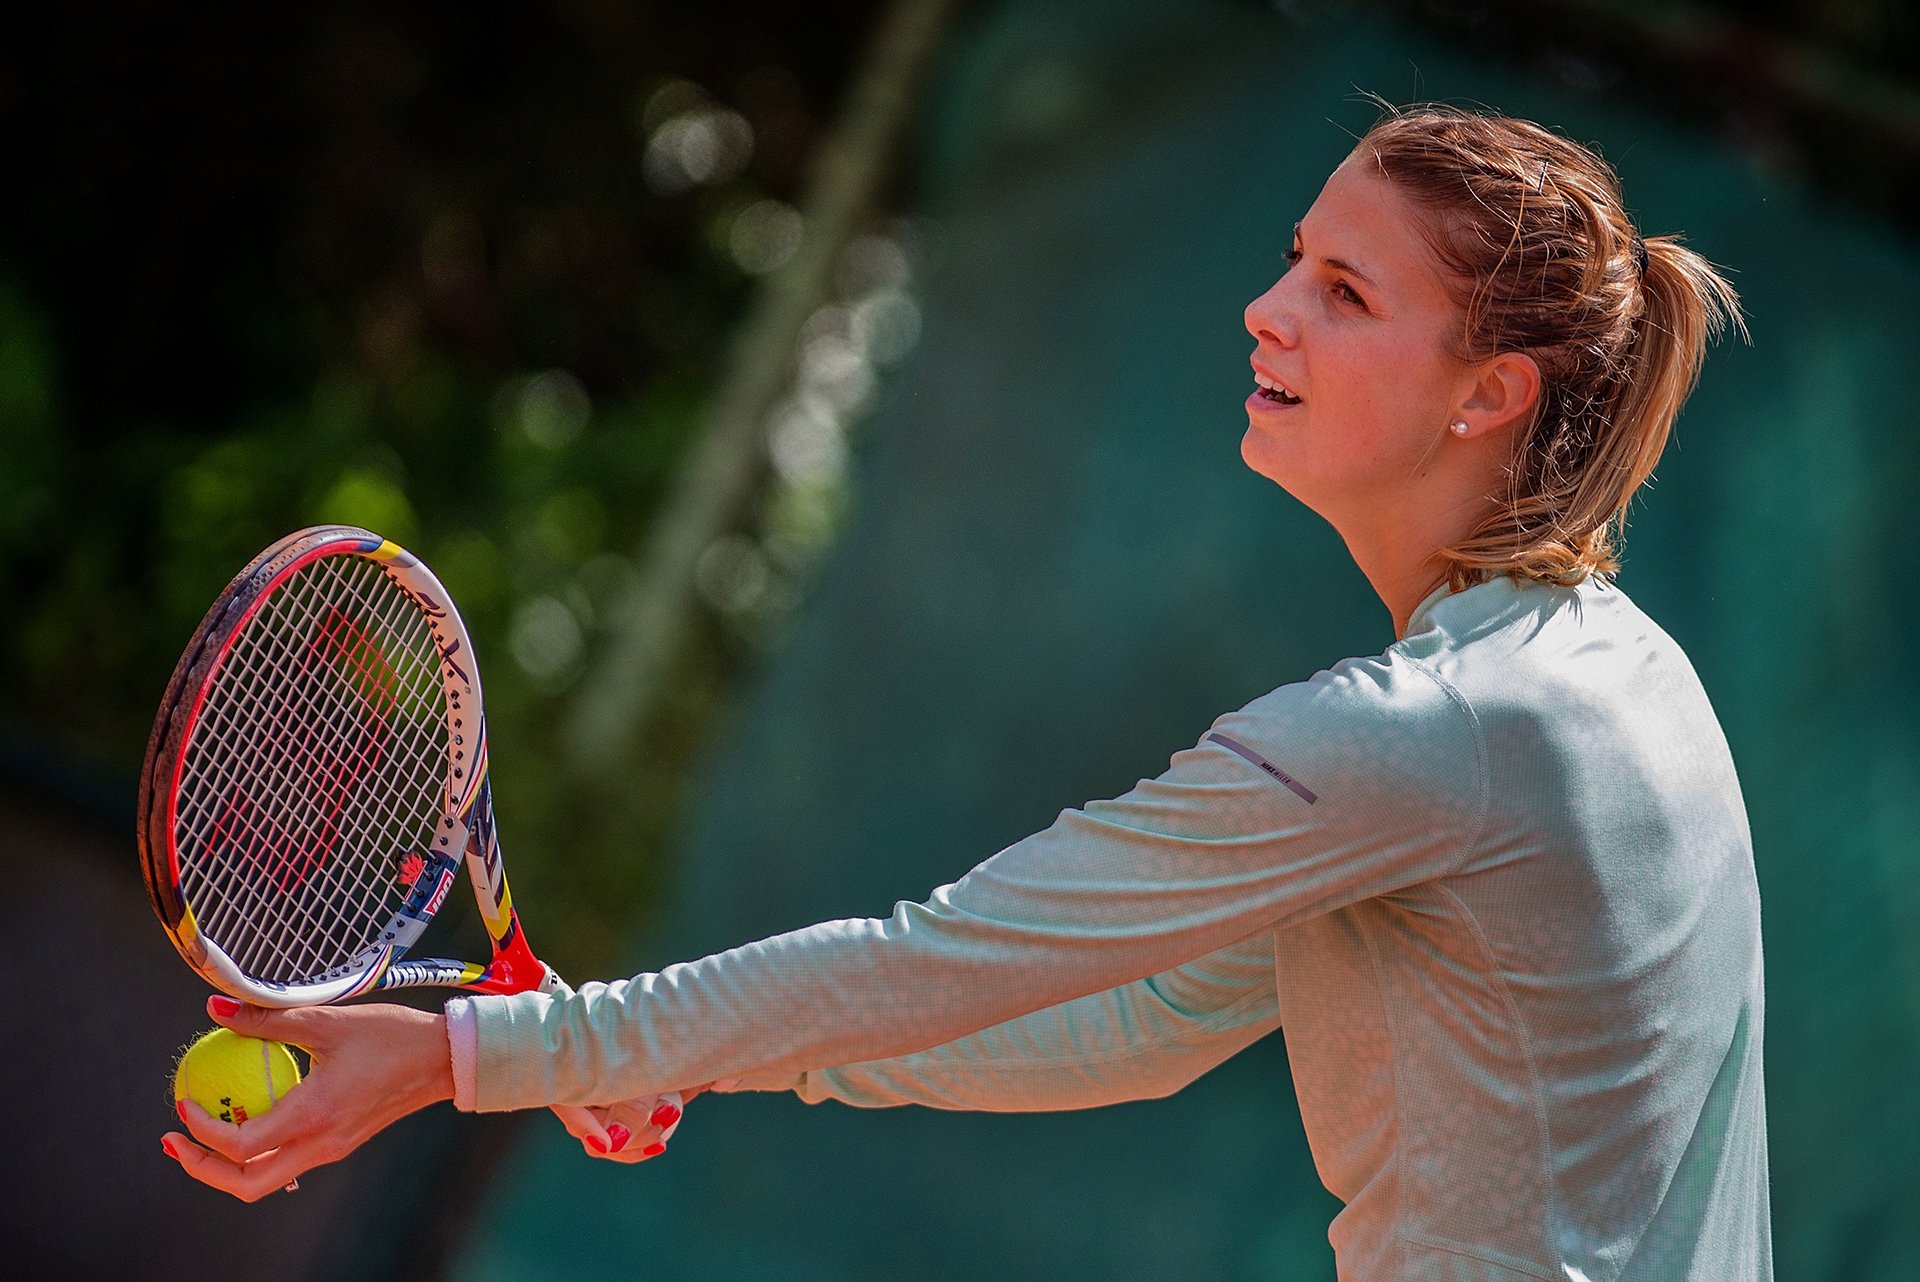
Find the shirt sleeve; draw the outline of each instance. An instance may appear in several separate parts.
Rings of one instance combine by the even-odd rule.
[[[1246,940],[1162,974],[1046,1008],[920,1052],[863,1063],[741,1081],[728,1089],[793,1091],[809,1104],[833,1100],[864,1108],[915,1105],[945,1109],[1006,1112],[1061,1111],[1171,1095],[1279,1026],[1273,931],[1264,930]]]
[[[1219,718],[1194,747],[1175,753],[1166,772],[1113,799],[1063,811],[1051,826],[1004,849],[922,903],[900,902],[889,918],[830,921],[610,984],[588,983],[570,995],[528,993],[470,998],[476,1036],[474,1082],[460,1094],[481,1111],[617,1100],[735,1077],[756,1078],[913,1054],[1052,1006],[1158,975],[1253,935],[1440,876],[1468,857],[1487,809],[1485,755],[1477,722],[1462,696],[1419,662],[1391,649],[1381,657],[1344,661]]]

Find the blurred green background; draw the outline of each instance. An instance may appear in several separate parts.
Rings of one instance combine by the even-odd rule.
[[[808,1278],[1331,1277],[1331,1197],[1317,1185],[1275,1037],[1171,1099],[1076,1114],[1011,1117],[805,1107],[787,1096],[698,1100],[667,1159],[631,1169],[587,1162],[551,1121],[424,1115],[256,1209],[190,1186],[158,1152],[168,1051],[201,1027],[199,992],[142,907],[130,836],[131,782],[165,675],[209,599],[254,551],[290,528],[329,519],[367,524],[421,552],[455,592],[484,660],[508,863],[536,945],[569,975],[629,973],[831,916],[884,915],[1078,804],[1154,775],[1220,711],[1392,639],[1390,621],[1328,527],[1238,461],[1248,345],[1239,310],[1276,275],[1288,229],[1372,114],[1355,92],[1484,103],[1594,141],[1618,168],[1643,231],[1681,231],[1743,291],[1754,343],[1720,348],[1631,524],[1621,585],[1688,650],[1729,735],[1753,822],[1769,963],[1768,1080],[1776,1267],[1780,1278],[1905,1278],[1920,1250],[1920,1109],[1905,1081],[1920,1052],[1919,689],[1895,647],[1920,627],[1904,571],[1920,452],[1910,424],[1920,299],[1920,111],[1911,70],[1920,24],[1895,0],[1749,5],[1006,0],[960,7],[934,30],[898,147],[810,288],[795,283],[828,215],[817,180],[870,103],[857,87],[908,55],[881,37],[910,5],[323,6],[217,17],[128,4],[37,11],[0,52],[0,118],[14,163],[0,241],[0,844],[27,887],[0,919],[20,948],[31,1050],[0,1077],[22,1143],[0,1247],[69,1276],[185,1276],[184,1249],[269,1276]],[[751,485],[690,570],[694,615],[635,734],[602,769],[585,766],[567,730],[599,690],[672,499],[727,393],[757,359],[783,378],[760,407]],[[90,1132],[34,1102],[79,1057],[137,1091],[90,1106]],[[782,299],[804,319],[776,351],[741,350]]]

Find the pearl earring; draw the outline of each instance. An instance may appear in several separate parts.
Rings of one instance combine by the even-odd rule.
[[[1463,436],[1469,431],[1469,426],[1467,422],[1463,420],[1457,420],[1450,425],[1453,432],[1457,435]]]

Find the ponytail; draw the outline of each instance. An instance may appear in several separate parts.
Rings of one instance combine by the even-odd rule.
[[[1437,552],[1455,592],[1498,573],[1570,586],[1591,574],[1617,575],[1628,504],[1660,459],[1681,407],[1697,383],[1707,344],[1730,325],[1746,337],[1736,292],[1710,263],[1669,235],[1641,240],[1626,217],[1616,174],[1592,151],[1530,122],[1429,105],[1392,111],[1363,136],[1357,150],[1374,158],[1381,173],[1431,218],[1426,229],[1466,318],[1455,355],[1464,361],[1511,349],[1532,355],[1542,371],[1541,403],[1517,433],[1504,493],[1491,495],[1493,509],[1468,538]]]

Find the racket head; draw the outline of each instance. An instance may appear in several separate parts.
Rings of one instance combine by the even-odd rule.
[[[475,827],[490,818],[482,694],[467,632],[445,589],[422,562],[391,542],[356,526],[319,526],[294,532],[265,550],[237,575],[207,613],[175,668],[154,724],[141,777],[137,826],[141,866],[155,912],[181,956],[215,987],[255,1004],[292,1007],[336,1001],[369,990],[417,938],[445,900]],[[463,983],[483,967],[455,967],[427,982]]]

